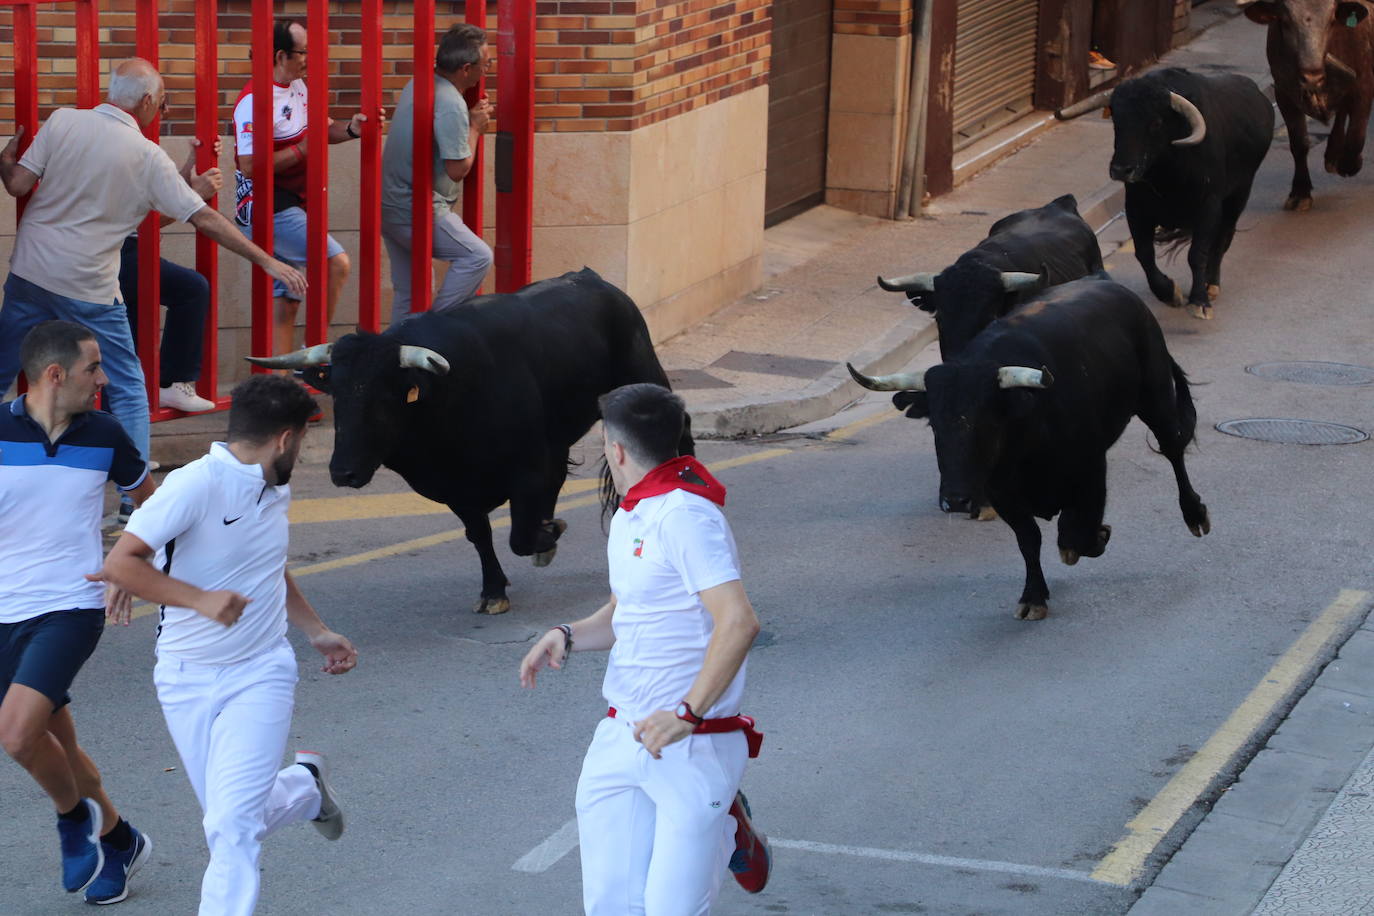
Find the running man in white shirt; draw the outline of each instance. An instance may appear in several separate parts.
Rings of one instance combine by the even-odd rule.
[[[607,548],[612,598],[591,617],[552,629],[539,640],[520,664],[522,685],[533,688],[540,668],[561,668],[571,650],[611,650],[602,691],[611,705],[585,756],[576,798],[585,912],[591,916],[706,914],[713,904],[728,868],[748,892],[763,890],[771,864],[765,837],[753,830],[740,785],[747,758],[756,756],[763,737],[740,711],[747,655],[760,626],[741,582],[736,546],[722,511],[726,491],[694,457],[676,455],[686,416],[682,400],[660,385],[634,384],[616,389],[600,398],[605,456],[617,492],[624,495],[611,523]]]
[[[214,443],[208,455],[169,474],[158,492],[134,513],[96,579],[106,579],[162,607],[154,680],[169,731],[203,810],[210,861],[202,883],[200,916],[252,913],[259,894],[258,861],[262,837],[288,824],[309,819],[330,840],[343,831],[343,817],[329,787],[323,755],[298,751],[293,765],[280,769],[290,728],[298,666],[294,651],[286,638],[287,623],[298,627],[325,659],[324,673],[343,674],[355,666],[357,653],[349,640],[327,628],[287,572],[289,480],[316,403],[293,378],[260,374],[238,385],[232,393],[227,443]]]
[[[84,580],[80,571],[100,565],[102,552],[99,524],[107,479],[141,502],[155,489],[138,448],[113,416],[95,409],[95,401],[107,381],[94,331],[74,322],[51,320],[37,324],[24,338],[18,354],[30,387],[28,393],[0,406],[0,637],[0,746],[25,769],[56,804],[63,861],[63,887],[69,892],[84,890],[88,903],[115,904],[126,898],[128,878],[150,857],[152,842],[120,817],[103,788],[99,771],[78,743],[67,690],[98,643],[112,599],[127,600],[127,595],[103,594],[101,586]]]

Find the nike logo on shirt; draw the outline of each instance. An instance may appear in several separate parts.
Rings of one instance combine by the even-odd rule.
[[[240,520],[243,516],[241,515],[232,519],[227,518],[227,517],[223,519],[223,524],[227,526],[232,524]]]

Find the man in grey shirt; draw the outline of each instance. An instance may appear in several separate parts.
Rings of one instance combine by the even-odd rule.
[[[459,302],[477,292],[492,262],[492,249],[451,210],[473,162],[473,152],[495,109],[484,97],[469,109],[461,93],[477,85],[492,62],[484,30],[464,23],[450,28],[440,41],[436,53],[433,128],[433,257],[450,263],[449,269],[431,305],[436,309]],[[393,288],[392,324],[403,320],[411,315],[411,229],[412,211],[414,79],[403,90],[393,116],[384,149],[382,165],[382,236],[389,253]]]

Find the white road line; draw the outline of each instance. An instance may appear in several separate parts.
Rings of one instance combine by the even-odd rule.
[[[996,861],[961,858],[896,850],[850,846],[804,841],[770,838],[769,842],[772,847],[828,854],[836,854],[982,871],[989,871],[1033,877],[1062,879],[1091,883],[1098,883],[1089,873],[1064,869],[1058,869]]]
[[[513,864],[512,870],[533,873],[542,873],[555,864],[578,845],[578,832],[576,818],[569,820],[557,831]]]
[[[964,869],[1004,873],[1028,877],[1061,879],[1099,884],[1086,872],[994,861],[953,857],[904,851],[772,838],[769,842],[772,847],[825,854],[852,856]],[[578,845],[577,820],[571,819],[553,834],[512,865],[513,870],[531,873],[542,873],[558,862]]]

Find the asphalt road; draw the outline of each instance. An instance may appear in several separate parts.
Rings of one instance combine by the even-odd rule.
[[[1369,444],[1311,447],[1250,441],[1217,433],[1213,423],[1248,416],[1331,420],[1374,431],[1374,389],[1271,382],[1244,371],[1250,363],[1310,359],[1371,365],[1370,180],[1320,177],[1312,213],[1280,213],[1289,167],[1281,147],[1266,164],[1226,269],[1214,323],[1156,306],[1174,355],[1192,377],[1201,422],[1189,469],[1215,525],[1207,539],[1191,538],[1179,515],[1171,472],[1136,422],[1110,455],[1108,522],[1115,530],[1105,557],[1061,567],[1046,525],[1051,617],[1039,623],[1012,619],[1023,571],[1009,528],[940,514],[931,434],[923,425],[895,417],[878,396],[821,425],[764,442],[703,444],[702,453],[731,490],[728,507],[764,632],[751,659],[748,705],[768,739],[744,778],[760,826],[775,838],[775,879],[754,898],[727,882],[721,914],[1122,914],[1198,814],[1196,795],[1237,763],[1215,740],[1326,608],[1336,637],[1363,616],[1374,581],[1368,565]],[[469,613],[480,584],[475,556],[448,515],[430,512],[388,473],[360,494],[334,490],[317,464],[299,471],[292,564],[323,617],[361,647],[359,669],[339,679],[322,675],[304,644],[293,744],[330,754],[350,825],[337,844],[300,825],[267,839],[260,913],[562,914],[579,912],[579,870],[569,821],[579,760],[600,713],[601,657],[581,655],[530,693],[519,688],[515,669],[531,638],[551,625],[592,611],[605,596],[604,538],[585,491],[568,495],[568,530],[553,566],[539,571],[504,551],[513,611],[495,619]],[[110,631],[75,687],[77,724],[116,801],[157,846],[123,910],[155,915],[193,912],[206,855],[196,804],[162,723],[151,684],[153,618],[145,615],[127,630]],[[82,907],[58,890],[57,847],[46,800],[16,765],[0,764],[0,914],[42,916]],[[1237,725],[1236,747],[1248,745],[1283,708],[1271,703]],[[1117,277],[1144,295],[1140,269],[1121,252],[1108,262]],[[1327,643],[1289,660],[1306,674],[1331,651]],[[1128,836],[1135,860],[1107,857]]]

